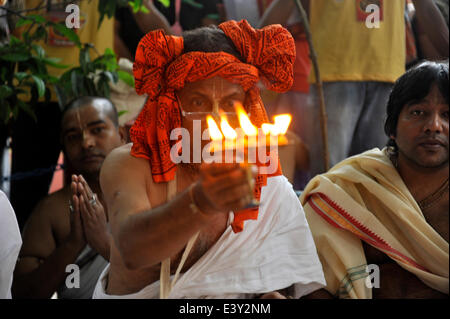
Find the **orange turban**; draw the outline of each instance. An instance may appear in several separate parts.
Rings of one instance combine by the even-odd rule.
[[[265,122],[269,122],[256,84],[261,79],[267,88],[279,92],[286,92],[293,84],[293,66],[295,59],[295,46],[293,38],[288,31],[279,25],[272,25],[259,30],[253,29],[245,19],[239,22],[229,21],[218,26],[234,44],[246,63],[242,62],[233,55],[223,52],[190,52],[183,54],[184,44],[182,37],[168,36],[161,30],[149,32],[140,42],[136,54],[134,66],[135,85],[137,94],[148,94],[149,98],[130,131],[131,139],[133,143],[131,154],[136,157],[146,158],[150,161],[153,180],[157,182],[167,182],[173,179],[176,171],[176,164],[170,159],[170,149],[177,141],[170,141],[170,133],[173,129],[181,127],[181,111],[174,92],[183,89],[184,84],[219,76],[233,83],[241,85],[246,93],[245,107],[250,113],[250,119],[255,126],[260,127]],[[232,226],[235,233],[243,230],[244,220],[257,218],[258,207],[236,212]],[[266,185],[268,175],[257,175],[254,192],[255,198],[260,199],[261,188]],[[274,175],[282,174],[280,167]]]

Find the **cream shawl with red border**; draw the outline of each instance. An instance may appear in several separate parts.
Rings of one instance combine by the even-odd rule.
[[[361,241],[362,240],[385,253],[402,267],[415,275],[429,287],[448,294],[449,290],[449,245],[426,221],[420,209],[384,150],[374,149],[347,159],[333,167],[328,173],[317,176],[309,183],[300,198],[308,220],[324,270],[328,291],[342,298],[372,298],[372,291],[366,286],[366,260]]]

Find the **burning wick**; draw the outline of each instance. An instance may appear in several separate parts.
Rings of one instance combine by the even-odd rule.
[[[210,136],[213,141],[213,145],[221,147],[223,139],[225,138],[225,150],[230,149],[235,149],[234,144],[238,137],[236,131],[232,128],[223,112],[221,112],[220,119],[220,128],[212,116],[207,116],[207,122]],[[288,129],[292,119],[291,114],[282,114],[280,115],[274,116],[274,123],[264,123],[261,127],[263,135],[268,139],[270,146],[272,139],[276,138],[278,146],[288,145],[288,141],[285,135]],[[240,103],[236,103],[235,107],[239,122],[241,128],[245,134],[245,138],[238,140],[249,148],[256,148],[257,144],[258,131],[257,127],[253,125],[244,108]],[[252,165],[245,163],[241,163],[246,170],[248,183],[252,187],[254,187],[254,180],[252,174]],[[248,207],[258,206],[260,202],[254,199]]]

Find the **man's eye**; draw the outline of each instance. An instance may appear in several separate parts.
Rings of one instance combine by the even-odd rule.
[[[204,101],[201,99],[194,99],[191,101],[191,105],[195,107],[200,107],[204,105]]]
[[[80,139],[81,135],[79,134],[68,134],[70,135],[66,135],[66,140],[69,142],[74,142]]]
[[[444,119],[449,119],[449,111],[444,111],[446,112],[442,112],[444,113],[442,115]]]
[[[231,99],[226,101],[225,102],[222,107],[226,110],[224,111],[231,112],[235,111],[235,104],[238,102],[235,100]]]
[[[417,116],[421,116],[424,112],[420,110],[413,110],[411,113],[412,115]]]
[[[102,132],[104,129],[103,127],[96,127],[92,129],[92,133],[94,134],[98,134]]]

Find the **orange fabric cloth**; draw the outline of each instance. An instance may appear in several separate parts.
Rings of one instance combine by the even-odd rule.
[[[150,161],[153,180],[157,182],[167,182],[173,179],[176,171],[176,164],[171,161],[170,149],[177,141],[170,141],[170,131],[181,126],[181,111],[174,93],[188,83],[219,76],[233,83],[240,84],[246,93],[245,108],[250,111],[252,123],[258,127],[265,122],[269,122],[256,84],[261,79],[268,89],[285,93],[293,84],[293,66],[295,59],[295,47],[293,39],[289,32],[279,25],[272,25],[259,30],[253,29],[244,19],[240,23],[232,20],[218,26],[234,44],[246,63],[227,53],[221,52],[190,52],[183,54],[183,37],[168,36],[161,30],[149,32],[141,41],[137,49],[134,67],[135,85],[137,94],[148,94],[149,98],[130,131],[131,139],[133,143],[131,154],[136,157],[146,158]],[[244,220],[257,218],[258,207],[236,212],[232,227],[235,232],[243,231]],[[266,183],[268,175],[257,175],[254,192],[255,198],[260,199],[261,189]],[[280,166],[274,175],[282,174]]]

